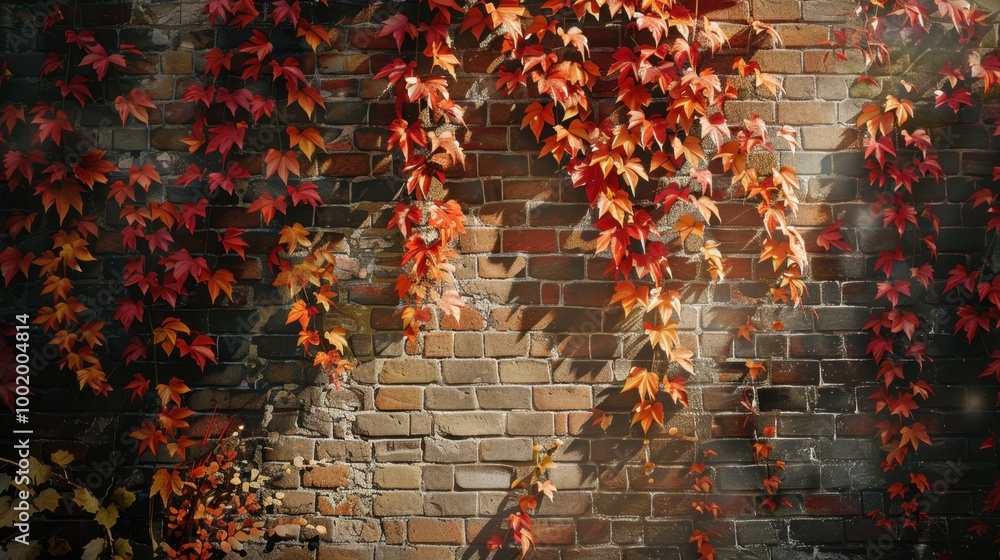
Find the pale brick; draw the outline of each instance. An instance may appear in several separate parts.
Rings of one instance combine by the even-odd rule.
[[[476,407],[475,395],[473,389],[469,387],[429,387],[426,394],[427,398],[427,408],[431,410],[461,410],[472,409]]]
[[[564,386],[554,386],[534,387],[533,392],[533,401],[536,410],[583,410],[592,408],[592,395],[589,387],[577,385],[566,385]]]
[[[454,467],[450,465],[426,465],[422,467],[423,475],[423,483],[425,491],[452,491],[454,488]]]
[[[314,452],[316,444],[316,440],[310,438],[292,437],[282,437],[276,439],[273,443],[269,442],[264,451],[264,459],[267,461],[291,461],[296,457],[301,457],[305,460],[310,460],[314,458]]]
[[[802,9],[799,0],[751,0],[751,16],[756,19],[767,22],[782,21],[795,21],[801,19],[802,15]]]
[[[396,546],[378,546],[375,551],[375,560],[455,560],[455,554],[451,548],[443,546],[408,546],[404,547]]]
[[[783,79],[783,86],[784,90],[783,99],[799,100],[812,99],[816,97],[816,81],[814,76],[788,76]]]
[[[484,356],[484,350],[483,335],[478,333],[454,333],[454,350],[455,356],[460,358],[479,357]]]
[[[362,500],[358,495],[349,493],[341,495],[319,495],[317,498],[317,511],[322,515],[345,516],[357,517],[370,512],[370,504],[366,507]]]
[[[424,395],[424,389],[420,387],[412,387],[406,386],[397,387],[385,386],[378,389],[375,395],[375,405],[377,409],[390,411],[413,410],[421,410],[423,407]]]
[[[462,544],[464,540],[464,523],[457,519],[445,519],[415,518],[408,521],[408,538],[411,543],[435,543]]]
[[[773,102],[763,101],[744,101],[730,101],[725,104],[725,115],[728,122],[733,123],[741,123],[755,115],[759,116],[766,122],[773,122],[775,113]]]
[[[331,466],[319,466],[306,469],[302,476],[303,485],[308,487],[325,488],[338,488],[347,486],[350,482],[350,471],[349,467],[341,465],[333,465]]]
[[[282,505],[277,508],[279,512],[287,514],[311,514],[315,512],[316,508],[316,496],[315,492],[309,491],[289,491],[284,493],[282,500],[281,498]]]
[[[858,131],[857,127],[834,126],[803,126],[800,130],[800,139],[803,149],[810,150],[837,150],[850,148],[857,141]]]
[[[443,362],[442,370],[444,382],[450,384],[495,384],[498,380],[496,361],[490,360],[449,360]]]
[[[417,439],[406,439],[404,440],[385,440],[375,442],[374,456],[376,461],[383,462],[416,462],[421,460],[422,454],[421,441]]]
[[[444,436],[461,437],[474,436],[499,435],[503,433],[503,417],[501,413],[495,412],[472,412],[468,413],[436,413],[434,419],[437,433]]]
[[[450,463],[473,462],[476,460],[476,442],[468,440],[456,440],[432,437],[424,439],[424,461],[435,463]]]
[[[425,357],[432,358],[444,358],[451,357],[452,353],[452,333],[445,332],[425,333],[423,344],[423,353]]]
[[[793,50],[765,50],[761,49],[754,53],[750,60],[758,62],[763,72],[778,74],[795,74],[802,72],[802,56],[800,52]]]
[[[374,483],[377,488],[386,489],[419,489],[421,481],[421,471],[420,467],[409,465],[390,465],[377,467],[374,474]]]
[[[828,26],[811,24],[797,23],[792,24],[775,24],[774,27],[781,37],[785,48],[802,47],[812,47],[825,40],[829,39],[830,32]],[[810,3],[815,0],[806,0],[806,6]]]
[[[532,451],[533,443],[530,438],[492,438],[482,440],[479,445],[480,451],[480,459],[484,461],[530,461],[532,458]]]
[[[379,377],[380,383],[397,384],[423,384],[436,382],[440,380],[440,375],[437,361],[414,358],[384,360]]]
[[[401,491],[392,491],[375,496],[373,503],[373,512],[376,517],[383,517],[405,515],[420,515],[423,511],[423,506],[420,492]]]
[[[555,434],[553,414],[542,412],[510,412],[507,417],[507,433],[516,436],[550,436]]]
[[[500,380],[504,383],[545,383],[549,382],[548,362],[541,360],[504,360],[499,363],[500,371]]]
[[[455,468],[455,483],[458,488],[465,490],[500,489],[507,490],[511,484],[513,471],[510,467],[495,465],[478,465],[464,465]]]
[[[424,494],[424,514],[430,516],[444,517],[457,516],[463,516],[467,517],[474,516],[477,512],[477,493],[443,492],[429,492]]]
[[[790,125],[805,125],[831,123],[837,123],[836,104],[832,102],[818,101],[781,101],[777,103],[778,122]]]
[[[321,440],[316,443],[316,459],[326,461],[355,462],[368,462],[371,458],[371,443],[360,441]]]
[[[523,356],[528,353],[529,337],[522,333],[485,333],[485,355],[489,357],[512,357]]]
[[[499,386],[497,387],[480,387],[476,388],[476,396],[480,407],[484,409],[502,409],[507,410],[528,409],[531,405],[531,391],[528,387],[506,386]]]
[[[356,421],[354,428],[356,433],[365,436],[373,436],[377,437],[392,436],[404,436],[409,435],[410,431],[409,422],[410,418],[408,414],[404,413],[369,412],[357,413]]]

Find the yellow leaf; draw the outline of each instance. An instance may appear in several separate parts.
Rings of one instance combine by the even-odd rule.
[[[96,560],[104,549],[106,544],[105,538],[95,538],[88,543],[84,548],[81,560]]]
[[[87,488],[75,488],[73,502],[78,505],[82,509],[90,513],[96,513],[100,507],[100,502]]]
[[[120,558],[124,560],[131,560],[133,556],[133,550],[131,545],[126,539],[118,538],[115,542],[114,547],[116,555],[116,559]]]
[[[125,509],[131,506],[134,502],[136,498],[135,494],[123,488],[117,488],[114,492],[112,498],[113,503],[121,509]]]
[[[703,237],[705,224],[702,222],[696,221],[693,216],[689,214],[684,214],[675,225],[672,231],[679,233],[682,243],[685,242],[688,235],[693,233],[699,237]]]
[[[116,523],[119,516],[117,507],[113,504],[100,509],[95,516],[95,520],[101,525],[110,530]]]
[[[72,454],[67,451],[63,450],[59,450],[51,454],[51,458],[52,462],[59,466],[64,467],[70,464],[75,458]]]
[[[56,490],[52,488],[47,488],[36,495],[33,501],[33,504],[36,509],[40,511],[55,511],[59,504],[60,496]]]
[[[326,332],[324,336],[328,342],[336,347],[341,354],[343,354],[347,346],[347,340],[345,336],[347,331],[341,328],[335,328]]]

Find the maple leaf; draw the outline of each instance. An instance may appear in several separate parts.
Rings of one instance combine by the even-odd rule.
[[[437,304],[445,315],[453,317],[456,322],[460,320],[461,309],[467,305],[461,298],[457,291],[453,289],[447,290],[436,299]]]
[[[300,175],[300,169],[298,160],[294,152],[290,150],[283,153],[278,150],[272,148],[267,151],[264,160],[266,164],[265,179],[277,174],[287,186],[288,183],[289,174]]]
[[[189,356],[193,359],[203,372],[207,362],[216,363],[215,351],[210,348],[216,344],[210,337],[202,334],[197,334],[193,338],[190,343],[181,338],[177,342],[177,347],[182,357]],[[215,274],[222,273],[232,275],[228,271],[220,270]]]
[[[325,152],[327,151],[325,142],[319,131],[311,127],[300,131],[296,126],[289,126],[285,129],[289,136],[290,142],[290,146],[298,146],[306,156],[308,160],[312,161],[312,156],[317,148]]]
[[[134,301],[129,299],[121,298],[118,302],[114,318],[122,323],[127,332],[130,328],[131,324],[135,321],[141,322],[144,317],[144,304],[142,300]]]
[[[377,35],[378,37],[393,36],[396,42],[398,51],[402,49],[402,45],[407,35],[410,39],[414,39],[418,36],[418,31],[416,26],[410,22],[409,18],[405,14],[397,13],[388,17],[382,24],[382,28]],[[468,23],[468,18],[465,23]],[[463,23],[463,30],[465,29]]]
[[[648,303],[649,290],[648,286],[641,286],[637,288],[631,281],[622,281],[615,284],[615,292],[611,299],[610,304],[621,303],[626,315],[631,311],[636,303],[643,305]]]
[[[248,126],[245,121],[240,120],[235,123],[225,123],[213,126],[209,128],[211,136],[206,147],[206,153],[219,152],[222,156],[223,163],[234,145],[238,147],[242,150],[246,130]]]
[[[157,417],[163,430],[170,436],[174,436],[177,429],[190,427],[190,425],[185,419],[195,414],[194,411],[190,409],[178,406],[168,408],[164,407],[157,415]]]
[[[624,386],[620,392],[625,392],[633,389],[637,391],[641,401],[651,401],[655,399],[658,392],[660,383],[658,374],[641,367],[633,367],[625,381]]]
[[[315,53],[319,45],[325,43],[328,47],[332,45],[332,41],[330,36],[330,32],[321,26],[308,23],[304,20],[300,20],[296,30],[296,37],[301,37],[305,38],[306,43],[310,46]]]
[[[287,210],[287,202],[286,195],[280,195],[276,198],[268,192],[263,192],[250,206],[247,211],[249,213],[260,211],[265,223],[269,225],[278,212],[285,214]]]
[[[81,106],[85,106],[87,97],[94,102],[94,98],[88,86],[88,80],[84,77],[80,75],[75,75],[67,85],[61,78],[54,83],[58,87],[63,98],[66,98],[72,95],[77,99]]]
[[[680,238],[682,243],[685,242],[688,236],[693,233],[698,237],[704,237],[705,222],[696,221],[691,214],[684,214],[679,218],[672,231],[679,233]]]
[[[899,447],[905,447],[908,445],[912,445],[914,451],[917,451],[920,441],[932,446],[930,437],[928,436],[926,426],[919,422],[915,422],[910,426],[903,426],[900,430],[901,437]]]
[[[334,328],[324,333],[324,338],[338,350],[342,355],[348,346],[346,337],[347,331],[341,328]]]
[[[990,327],[990,313],[979,314],[972,305],[965,305],[958,310],[957,314],[960,319],[957,321],[954,329],[955,335],[964,330],[966,333],[969,344],[971,344],[979,328],[989,333]]]
[[[216,47],[207,52],[204,56],[206,62],[205,69],[206,73],[210,73],[217,79],[223,69],[230,70],[234,51],[223,52],[220,48]]]
[[[970,92],[965,87],[956,89],[949,94],[941,90],[935,90],[935,107],[946,105],[950,108],[957,114],[963,105],[971,107],[973,105]]]
[[[662,404],[658,402],[648,402],[644,401],[637,404],[632,410],[632,425],[639,423],[645,433],[648,433],[654,421],[662,427],[664,415]]]
[[[287,192],[294,207],[300,204],[308,204],[314,208],[324,203],[318,192],[318,187],[315,183],[308,181],[303,181],[296,186],[288,185]]]
[[[79,66],[90,66],[95,70],[98,80],[102,81],[108,70],[111,65],[119,66],[123,69],[127,68],[125,58],[120,54],[116,54],[108,55],[106,49],[101,45],[96,43],[86,48],[87,53],[80,61]]]
[[[151,453],[155,456],[157,452],[157,448],[160,443],[166,443],[167,439],[163,432],[155,427],[151,422],[143,422],[138,430],[131,432],[129,436],[139,441],[139,454],[142,454],[145,450],[149,449]]]
[[[408,205],[404,203],[398,203],[394,209],[392,217],[389,222],[388,228],[398,227],[403,236],[408,238],[412,230],[412,225],[418,225],[422,220],[422,213],[419,207],[415,205]]]
[[[27,278],[30,265],[34,258],[34,253],[23,253],[17,248],[13,246],[9,246],[0,252],[0,273],[3,277],[7,287],[19,272]]]
[[[289,253],[294,252],[300,246],[307,248],[313,244],[309,239],[309,233],[301,223],[296,222],[293,226],[286,226],[281,230],[279,243],[285,245]]]
[[[905,262],[902,253],[902,248],[898,246],[893,250],[884,250],[880,251],[879,256],[875,264],[874,270],[881,270],[887,279],[892,275],[895,262]]]
[[[525,110],[525,115],[522,120],[520,128],[523,129],[529,127],[535,136],[536,140],[540,140],[540,136],[545,124],[555,126],[554,107],[554,103],[550,102],[543,105],[537,101],[533,101]]]
[[[881,282],[877,284],[877,292],[876,299],[880,298],[884,296],[889,300],[892,307],[896,308],[900,294],[901,295],[911,296],[911,287],[909,282],[904,280],[896,280],[891,284],[887,282]]]
[[[216,102],[224,104],[229,112],[235,117],[238,108],[250,111],[253,97],[251,92],[243,87],[230,92],[226,87],[219,87],[216,96]]]
[[[817,245],[826,250],[830,250],[831,246],[836,247],[848,252],[852,252],[851,248],[844,239],[840,230],[843,224],[842,220],[831,224],[825,228],[817,239]]]
[[[30,232],[33,224],[38,215],[37,211],[26,214],[19,212],[13,212],[7,219],[4,224],[3,229],[10,235],[12,240],[16,240],[19,234],[23,231]]]
[[[70,132],[74,130],[66,113],[62,110],[55,110],[52,118],[48,118],[49,106],[40,105],[31,111],[34,116],[31,123],[39,125],[37,130],[33,139],[33,144],[41,143],[50,138],[57,146],[61,145],[62,132],[66,131]]]
[[[675,404],[680,404],[687,408],[689,407],[688,394],[686,388],[686,383],[687,379],[677,376],[671,379],[664,375],[663,380],[664,392],[669,395]]]
[[[122,122],[122,126],[125,126],[128,116],[131,115],[145,124],[149,124],[149,118],[147,109],[156,109],[156,105],[151,99],[148,94],[137,89],[132,89],[129,93],[127,98],[123,96],[117,96],[114,102],[114,105],[118,112]]]
[[[182,495],[182,491],[185,483],[175,467],[171,472],[166,469],[161,468],[156,471],[153,476],[153,481],[150,489],[150,493],[159,495],[164,505],[166,505],[171,495]]]
[[[225,293],[232,302],[232,286],[236,281],[234,276],[230,271],[223,269],[219,269],[211,274],[206,280],[206,284],[213,304],[221,292]],[[183,348],[181,348],[183,356],[184,355]]]
[[[130,402],[133,402],[137,398],[142,399],[150,386],[151,380],[147,379],[139,373],[133,374],[133,380],[125,386],[125,389],[130,389],[132,392]]]

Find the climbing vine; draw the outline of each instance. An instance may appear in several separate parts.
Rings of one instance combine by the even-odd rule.
[[[920,411],[935,394],[929,373],[928,338],[934,327],[934,318],[921,315],[920,303],[940,293],[957,309],[953,330],[971,345],[979,338],[987,352],[997,356],[984,339],[998,317],[995,274],[990,262],[997,224],[990,222],[987,230],[995,232],[981,264],[957,262],[948,272],[943,288],[937,282],[943,271],[936,266],[942,224],[933,203],[926,194],[947,176],[935,150],[936,130],[925,123],[958,116],[972,107],[1000,81],[1000,60],[996,52],[984,52],[981,47],[988,14],[969,3],[937,0],[932,5],[911,0],[904,2],[859,2],[853,13],[861,25],[837,31],[827,44],[836,60],[846,61],[852,53],[860,54],[865,72],[856,82],[874,88],[877,101],[864,106],[856,123],[864,131],[864,155],[868,181],[876,191],[871,213],[899,235],[897,245],[881,251],[873,270],[885,277],[878,284],[876,298],[888,302],[889,309],[872,316],[863,329],[873,332],[867,351],[878,363],[878,390],[871,395],[877,415],[889,417],[876,423],[881,449],[886,452],[882,470],[897,474],[887,491],[896,514],[877,509],[867,512],[874,523],[889,530],[916,530],[931,517],[923,501],[932,484],[916,458],[921,445],[931,446],[935,429],[921,420]],[[938,46],[937,37],[958,45],[939,68],[920,67],[920,51]],[[969,199],[975,209],[984,203],[992,214],[996,189],[984,186]],[[1000,501],[1000,482],[984,502],[983,512],[995,513]],[[991,528],[979,520],[968,530],[982,538]],[[991,429],[980,449],[993,449],[995,438]],[[993,377],[999,362],[993,361],[980,376]],[[897,52],[902,44],[914,51],[907,59]],[[993,166],[993,182],[1000,178],[1000,167]]]

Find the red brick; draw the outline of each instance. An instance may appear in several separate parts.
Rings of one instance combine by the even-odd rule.
[[[435,543],[462,544],[464,540],[463,523],[458,519],[445,519],[413,518],[408,521],[408,540],[413,543]]]
[[[556,232],[552,230],[525,230],[507,229],[502,232],[504,252],[523,252],[527,253],[556,252],[557,248],[556,236]]]

